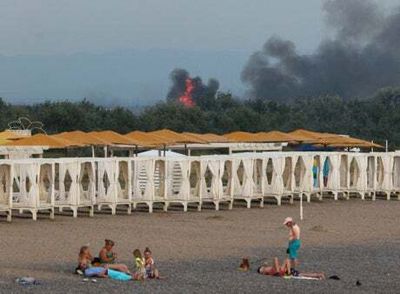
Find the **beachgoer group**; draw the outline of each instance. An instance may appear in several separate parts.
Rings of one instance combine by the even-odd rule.
[[[125,281],[132,280],[159,279],[160,277],[159,272],[156,266],[150,249],[147,246],[143,252],[143,255],[139,248],[132,251],[135,267],[133,272],[130,271],[127,265],[117,262],[117,255],[113,248],[115,244],[112,240],[106,239],[105,244],[100,251],[97,257],[93,257],[88,246],[82,246],[79,253],[78,265],[76,272],[89,277],[95,277],[108,278]],[[290,277],[320,279],[325,279],[324,273],[315,272],[313,273],[301,273],[296,269],[298,265],[298,251],[301,247],[300,232],[300,228],[291,217],[287,217],[284,221],[283,225],[287,227],[289,231],[288,245],[286,252],[288,256],[281,265],[277,257],[274,258],[272,264],[265,263],[256,269],[259,274],[280,277]],[[247,257],[242,260],[239,269],[247,272],[250,268],[249,258]]]
[[[135,249],[133,253],[135,268],[134,272],[131,273],[127,265],[117,262],[117,255],[113,248],[115,244],[112,240],[106,239],[104,247],[100,251],[98,257],[93,257],[88,246],[82,246],[79,253],[78,266],[76,269],[76,273],[81,274],[87,277],[93,277],[108,278],[125,281],[132,280],[157,279],[160,278],[158,269],[157,269],[150,249],[146,247],[143,253],[144,257],[139,249]]]
[[[291,217],[287,217],[284,221],[283,225],[289,229],[289,238],[288,246],[286,252],[288,256],[281,265],[279,260],[276,256],[273,260],[272,265],[265,263],[258,268],[257,272],[263,275],[275,276],[280,277],[297,277],[302,278],[321,279],[325,279],[324,273],[316,272],[308,273],[300,272],[296,269],[299,263],[298,260],[298,251],[301,246],[300,233],[300,229],[299,225],[295,223]],[[240,267],[243,271],[243,261]],[[248,262],[246,268],[249,268]]]

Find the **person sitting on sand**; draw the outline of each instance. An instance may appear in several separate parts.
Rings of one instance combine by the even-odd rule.
[[[263,275],[275,276],[279,277],[290,276],[318,279],[322,280],[326,278],[324,273],[299,273],[297,270],[295,275],[291,269],[291,263],[289,259],[284,260],[286,261],[281,266],[277,257],[275,257],[273,261],[273,266],[270,266],[266,264],[263,265],[258,268],[257,272]]]
[[[105,241],[105,246],[100,250],[99,254],[100,262],[104,264],[110,264],[115,263],[116,257],[117,259],[117,254],[112,250],[115,244],[114,241],[107,239]]]
[[[294,271],[295,268],[298,264],[298,255],[297,251],[299,250],[301,246],[300,233],[300,228],[294,221],[291,217],[287,217],[284,222],[283,224],[289,228],[289,242],[287,252],[289,256],[289,258],[291,262],[291,267]]]
[[[244,271],[248,271],[250,268],[249,258],[248,257],[244,257],[242,260],[242,261],[239,267],[239,270]]]
[[[146,273],[145,265],[145,261],[139,249],[135,249],[133,252],[134,259],[135,263],[135,272],[139,275],[143,276],[144,277]]]
[[[145,272],[145,277],[150,279],[154,279],[154,278],[158,279],[160,278],[158,270],[155,265],[154,259],[152,257],[152,253],[151,251],[147,246],[144,251]]]
[[[130,274],[128,267],[124,264],[119,263],[115,263],[116,258],[117,256],[115,252],[112,249],[115,244],[112,240],[106,239],[105,242],[105,246],[100,250],[99,254],[99,258],[102,265],[108,265],[108,268],[123,272]]]
[[[79,273],[83,274],[88,277],[107,277],[107,267],[101,267],[103,266],[98,267],[92,266],[92,262],[93,258],[91,254],[88,246],[82,246],[80,249],[78,261],[78,266],[76,270],[78,274]]]

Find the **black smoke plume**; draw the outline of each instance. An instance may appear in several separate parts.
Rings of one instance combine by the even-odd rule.
[[[242,81],[249,85],[249,97],[285,101],[289,101],[293,98],[307,96],[316,96],[328,94],[340,95],[345,98],[352,98],[369,96],[379,88],[400,85],[400,7],[396,7],[388,15],[374,2],[370,0],[330,0],[324,2],[325,21],[328,27],[332,29],[332,36],[323,40],[314,53],[307,55],[298,54],[294,43],[275,36],[269,39],[260,51],[253,53],[241,74]]]
[[[179,97],[180,97],[184,94],[186,87],[186,80],[190,78],[194,87],[192,94],[192,98],[196,105],[202,105],[203,100],[214,98],[219,88],[219,84],[218,80],[214,79],[209,79],[206,85],[199,76],[191,78],[189,72],[183,69],[177,69],[179,68],[173,70],[170,74],[170,78],[172,85],[167,95],[167,101],[172,102],[179,101]]]

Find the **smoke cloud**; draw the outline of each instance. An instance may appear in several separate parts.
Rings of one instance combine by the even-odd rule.
[[[288,101],[297,97],[331,94],[339,95],[345,98],[368,97],[379,88],[400,85],[400,6],[395,9],[389,14],[385,14],[381,8],[374,2],[370,0],[327,0],[323,6],[326,24],[332,31],[332,36],[322,41],[314,53],[306,55],[300,55],[296,50],[296,45],[288,40],[283,40],[277,36],[270,38],[260,51],[254,53],[249,59],[241,74],[241,80],[249,86],[249,94],[251,98],[259,98],[283,101]]]
[[[190,80],[194,90],[191,91],[191,97],[195,105],[202,105],[202,99],[208,99],[215,96],[219,88],[219,82],[215,79],[209,79],[207,83],[208,84],[204,84],[201,78],[197,76],[198,77],[191,78],[189,72],[183,69],[174,69],[170,74],[170,78],[172,85],[167,95],[167,101],[172,102],[179,101],[180,99],[185,93],[187,85],[187,80]]]

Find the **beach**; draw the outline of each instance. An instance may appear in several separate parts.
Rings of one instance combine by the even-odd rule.
[[[397,271],[400,260],[398,250],[400,243],[400,201],[394,200],[365,201],[353,199],[336,201],[329,199],[304,204],[304,220],[299,222],[299,201],[292,205],[284,201],[281,207],[269,202],[261,209],[255,202],[250,210],[246,208],[244,203],[236,202],[233,211],[223,206],[220,212],[209,206],[198,212],[194,206],[185,214],[180,206],[172,206],[167,213],[157,208],[152,215],[140,209],[129,215],[121,209],[115,217],[105,210],[90,218],[86,212],[81,212],[75,220],[68,211],[57,215],[53,221],[46,214],[40,214],[37,223],[31,220],[30,215],[14,216],[12,223],[7,223],[3,217],[0,223],[1,264],[0,273],[0,293],[104,293],[130,292],[141,293],[258,293],[270,291],[281,293],[291,291],[297,293],[395,293],[400,291],[400,282]],[[132,251],[136,248],[143,250],[146,246],[150,247],[163,279],[140,282],[121,282],[98,278],[96,283],[84,282],[82,277],[74,274],[80,246],[89,244],[93,255],[97,255],[106,238],[116,241],[114,249],[118,254],[118,260],[133,269]],[[293,216],[301,226],[302,247],[299,252],[300,264],[298,268],[301,272],[324,272],[326,276],[337,275],[341,280],[311,281],[262,276],[256,273],[256,268],[265,261],[270,262],[275,255],[282,259],[286,257],[288,230],[281,224],[286,216]],[[41,284],[33,286],[22,286],[15,283],[15,279],[22,276],[34,276]],[[250,258],[251,272],[237,271],[242,257],[246,256]]]

